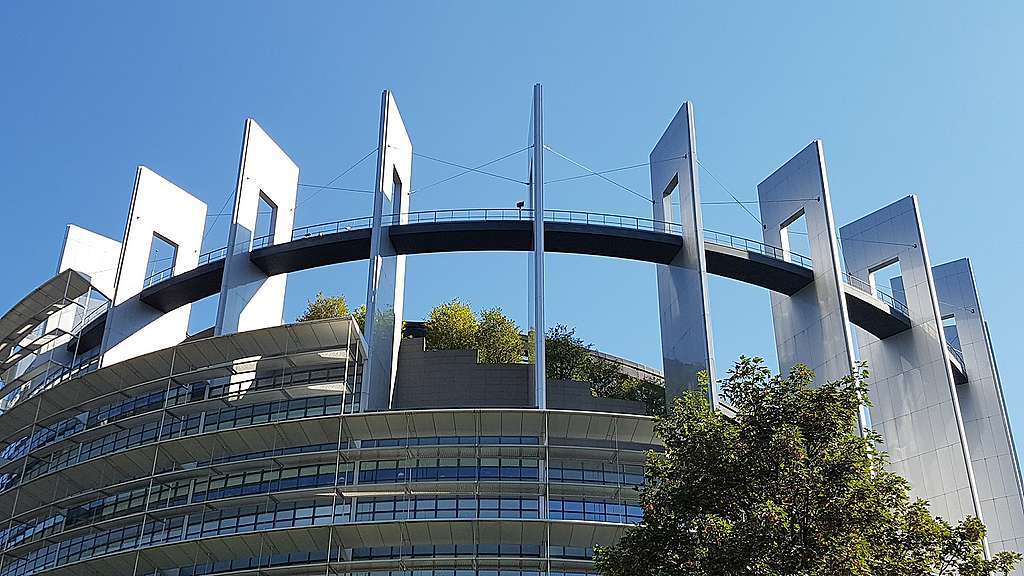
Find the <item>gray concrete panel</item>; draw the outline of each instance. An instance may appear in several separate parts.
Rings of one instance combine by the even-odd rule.
[[[658,292],[663,360],[667,395],[670,400],[684,391],[698,388],[697,373],[707,371],[711,378],[708,394],[712,406],[717,406],[717,393],[714,381],[714,362],[707,283],[707,272],[704,248],[704,234],[701,210],[693,106],[685,101],[650,154],[653,218],[658,221],[673,223],[674,205],[678,206],[683,246],[670,264],[657,266]],[[664,224],[665,232],[673,228]]]
[[[961,351],[968,382],[956,387],[980,502],[988,530],[988,542],[993,553],[1004,550],[1024,551],[1024,498],[1022,494],[1019,468],[993,352],[981,306],[971,264],[968,259],[961,259],[933,267],[933,272],[942,319],[955,319],[955,329],[946,329],[947,343]]]
[[[855,355],[846,301],[841,278],[841,266],[822,143],[816,139],[757,186],[765,243],[783,250],[784,259],[791,260],[788,226],[800,216],[805,218],[815,281],[790,296],[773,292],[771,296],[772,312],[780,371],[787,372],[799,362],[814,369],[818,382],[834,380],[850,374],[854,367]]]
[[[405,256],[397,253],[388,233],[391,225],[404,224],[408,219],[412,161],[412,145],[392,93],[385,90],[382,95],[377,169],[368,284],[366,302],[367,309],[365,331],[369,350],[363,388],[363,410],[383,410],[390,407],[396,378],[404,299],[405,277]]]
[[[220,292],[215,330],[218,335],[279,325],[282,321],[287,274],[269,275],[252,262],[249,256],[253,249],[261,197],[270,204],[273,214],[264,216],[269,218],[271,237],[259,239],[259,247],[290,242],[294,219],[299,172],[299,168],[259,125],[253,119],[246,119],[235,199]]]
[[[981,516],[974,479],[969,466],[970,457],[941,323],[933,278],[916,196],[909,196],[840,228],[840,235],[844,260],[849,273],[874,286],[874,271],[899,261],[912,328],[885,339],[879,339],[866,331],[858,329],[860,359],[867,361],[871,376],[871,424],[884,438],[892,469],[911,482],[913,496],[927,499],[934,514],[956,522],[969,514]]]

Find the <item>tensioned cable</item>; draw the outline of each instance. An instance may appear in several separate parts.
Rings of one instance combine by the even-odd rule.
[[[569,181],[623,171],[652,165],[655,163],[659,163],[686,158],[687,154],[666,158],[652,162],[646,162],[604,170],[557,179],[545,181],[545,184],[557,183]]]
[[[338,180],[354,169],[371,155],[378,150],[378,146],[375,146],[357,161],[346,169],[333,178],[324,185],[304,185],[300,184],[300,186],[318,188],[305,198],[295,203],[298,205],[307,202],[325,189],[327,189]]]
[[[205,228],[202,237],[205,238],[208,233],[216,223],[219,218],[222,214],[227,205],[230,200],[234,195],[234,191],[229,191],[229,193],[227,194],[223,203],[218,211],[218,213],[214,215],[213,221],[208,224]]]
[[[565,160],[586,171],[592,175],[600,178],[630,193],[647,202],[653,203],[653,199],[648,198],[613,180],[603,175],[592,170],[588,167],[574,160],[555,150],[551,147],[545,144],[544,148]]]
[[[322,190],[329,190],[353,192],[373,194],[373,190],[352,188],[331,186],[329,185],[320,185],[303,183],[299,183],[298,187],[312,188]]]
[[[817,201],[821,198],[796,198],[794,199],[768,199],[762,200],[740,201],[702,201],[701,205],[729,205],[737,203],[742,204],[782,203],[802,201]]]
[[[528,183],[500,175],[480,170],[480,169],[496,163],[503,160],[520,153],[532,147],[531,145],[520,149],[490,161],[486,162],[475,167],[468,167],[445,161],[414,152],[414,155],[419,156],[445,164],[462,168],[463,171],[454,175],[444,178],[422,187],[410,191],[410,196],[418,192],[423,191],[436,186],[460,177],[471,172],[476,172],[510,181],[524,185],[528,185]]]
[[[622,167],[583,174],[568,177],[545,181],[545,184],[550,184],[563,182],[603,175],[636,168],[648,166],[652,163],[649,162]],[[675,158],[677,159],[685,156],[686,155]]]
[[[698,165],[705,170],[720,187],[727,192],[732,199],[760,225],[763,227],[763,223],[761,221],[753,212],[748,209],[744,203],[740,201],[736,195],[735,195],[699,160],[699,158],[695,158]]]

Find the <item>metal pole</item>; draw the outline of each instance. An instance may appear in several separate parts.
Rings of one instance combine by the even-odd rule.
[[[532,133],[533,139],[531,185],[531,197],[534,220],[533,238],[534,242],[533,275],[533,306],[535,341],[535,364],[534,368],[536,401],[538,409],[546,409],[545,331],[544,306],[544,158],[543,115],[543,92],[541,84],[535,84],[533,96]]]

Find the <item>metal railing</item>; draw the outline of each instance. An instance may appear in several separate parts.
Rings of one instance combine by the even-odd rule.
[[[168,267],[168,268],[157,271],[146,277],[143,283],[143,289],[147,288],[164,280],[171,278],[173,275],[173,267]]]
[[[200,255],[196,266],[200,266],[226,258],[228,247],[224,246],[207,252]]]
[[[86,327],[91,322],[105,313],[109,310],[111,303],[108,301],[97,306],[91,311],[79,322],[75,326],[71,332],[76,334]]]
[[[869,283],[847,272],[843,272],[843,276],[846,283],[859,290],[880,300],[909,319],[910,315],[908,306],[890,294],[878,288],[876,285],[873,290]]]
[[[787,261],[810,269],[814,264],[811,258],[791,251],[786,251],[780,248],[766,244],[762,242],[712,230],[704,229],[705,242],[706,242],[754,252],[779,260]]]
[[[515,208],[484,208],[482,209],[462,209],[440,210],[411,212],[406,215],[390,214],[385,216],[382,223],[387,226],[406,224],[463,221],[527,221],[533,219],[533,210],[525,208],[521,209]]]
[[[224,259],[227,254],[227,246],[225,246],[200,254],[197,263],[197,267]],[[173,276],[173,265],[164,269],[157,271],[146,277],[143,283],[143,289],[147,288],[157,283],[167,279]]]

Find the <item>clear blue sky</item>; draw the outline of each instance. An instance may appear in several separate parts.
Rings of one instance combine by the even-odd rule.
[[[0,287],[0,308],[6,309],[54,272],[65,224],[72,222],[117,239],[122,236],[136,165],[145,164],[204,200],[216,214],[234,189],[243,122],[248,115],[258,120],[300,165],[302,183],[325,183],[375,146],[380,91],[394,90],[417,152],[465,164],[483,163],[526,145],[532,84],[544,83],[548,144],[597,170],[642,163],[684,98],[695,102],[700,158],[735,195],[753,200],[755,184],[816,137],[824,140],[837,221],[840,225],[910,193],[920,194],[933,263],[971,256],[978,277],[1018,438],[1024,433],[1023,369],[1016,364],[1022,318],[1018,304],[1020,233],[1024,77],[1020,74],[1022,3],[1000,3],[689,3],[253,2],[4,2],[0,7],[0,49],[4,89],[0,90],[0,190],[5,204],[0,239],[8,260]],[[596,347],[652,365],[660,365],[653,267],[607,259],[550,255],[548,263],[548,322],[570,324]],[[406,317],[419,320],[435,303],[458,295],[478,307],[501,306],[524,325],[526,312],[526,257],[520,253],[410,257]],[[775,358],[766,292],[715,278],[711,287],[716,346],[721,365],[744,353]],[[519,185],[471,174],[413,196],[413,209],[511,206],[526,194]],[[649,204],[596,178],[548,186],[548,207],[649,216]],[[355,305],[364,299],[366,264],[362,262],[291,275],[286,315],[293,319],[316,289],[345,293]],[[299,205],[297,225],[369,214],[369,195],[325,190]],[[757,224],[737,206],[706,206],[708,227],[759,238]],[[451,168],[417,157],[412,189],[456,172]],[[643,168],[616,173],[615,179],[642,194],[649,194],[648,172]],[[338,186],[370,187],[369,161],[336,182]],[[224,245],[229,216],[212,223],[205,248]],[[212,325],[215,303],[206,301],[193,311],[194,329]],[[520,179],[527,169],[521,154],[491,168]],[[705,173],[701,185],[705,201],[728,200],[726,192]],[[578,169],[549,154],[548,178],[577,174]]]

